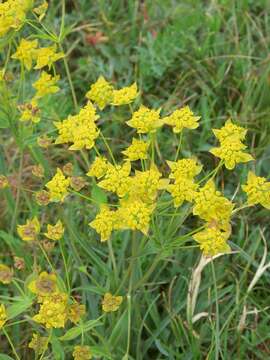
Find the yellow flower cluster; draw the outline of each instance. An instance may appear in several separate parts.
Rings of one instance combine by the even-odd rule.
[[[86,309],[85,305],[80,304],[76,302],[73,304],[69,305],[68,310],[68,318],[72,323],[77,324],[85,314],[86,313]]]
[[[173,127],[173,132],[175,133],[179,133],[185,128],[191,129],[195,129],[199,126],[198,122],[200,118],[200,117],[194,115],[189,106],[186,106],[182,108],[177,110],[176,110],[170,115],[164,118],[163,119],[164,123],[168,125]]]
[[[98,179],[102,178],[106,173],[108,169],[108,163],[106,158],[102,157],[96,157],[89,170],[86,175],[91,177],[95,177]]]
[[[39,235],[40,229],[40,225],[38,220],[37,217],[34,217],[34,218],[30,220],[28,219],[25,225],[18,225],[17,227],[17,231],[22,240],[27,241],[32,241],[36,240],[38,233]]]
[[[129,200],[124,200],[120,201],[120,207],[118,211],[117,209],[116,215],[118,219],[117,229],[125,229],[136,230],[140,231],[144,234],[147,235],[149,229],[149,225],[152,213],[154,209],[154,205],[149,205],[140,200],[137,200],[132,198]]]
[[[47,329],[54,328],[60,328],[64,327],[66,322],[68,318],[67,313],[68,315],[68,296],[64,293],[57,293],[50,296],[45,296],[40,306],[39,313],[34,316],[33,320],[39,323],[44,325]]]
[[[102,301],[102,310],[105,312],[112,312],[117,311],[123,300],[123,297],[121,296],[114,296],[110,293],[106,293]]]
[[[236,164],[250,161],[254,160],[252,156],[243,151],[248,147],[241,142],[245,138],[246,130],[240,127],[233,124],[230,119],[226,123],[224,127],[220,129],[214,129],[213,131],[215,135],[220,142],[220,147],[214,148],[209,151],[217,157],[223,160],[226,168],[230,170],[234,169]]]
[[[200,173],[202,166],[198,165],[195,159],[182,159],[175,162],[167,161],[168,164],[171,170],[170,178],[173,179],[174,183],[167,186],[167,190],[170,192],[174,199],[174,206],[177,207],[181,206],[184,201],[192,202],[195,196],[198,186],[194,181],[194,177]]]
[[[57,278],[55,274],[54,273],[48,274],[48,273],[44,271],[39,274],[37,278],[31,281],[28,285],[28,289],[33,293],[37,295],[42,302],[43,297],[50,296],[59,292],[59,290],[57,284]]]
[[[3,37],[8,31],[13,30],[17,31],[21,28],[24,23],[26,19],[26,14],[28,10],[32,7],[32,0],[9,0],[0,3],[0,37]]]
[[[147,154],[149,146],[149,142],[146,142],[142,140],[139,140],[135,138],[132,139],[132,144],[125,150],[121,152],[131,161],[135,161],[140,159],[142,160],[147,159],[148,154]]]
[[[33,320],[44,325],[47,328],[55,328],[64,327],[67,320],[69,320],[74,323],[78,323],[81,318],[85,313],[85,306],[75,302],[71,304],[68,303],[68,295],[60,291],[58,284],[58,279],[55,273],[48,274],[48,273],[44,271],[29,282],[28,289],[37,296],[37,300],[40,304],[39,313],[34,316]]]
[[[114,192],[115,193],[120,197],[121,197],[125,196],[129,188],[130,184],[130,180],[129,176],[131,169],[131,165],[129,161],[128,161],[121,165],[113,165],[109,163],[107,165],[107,169],[104,175],[104,179],[99,182],[98,186],[108,191]]]
[[[61,122],[56,122],[54,123],[58,130],[59,134],[54,144],[73,143],[69,148],[71,150],[80,150],[84,148],[91,149],[95,145],[95,141],[99,135],[99,131],[95,122],[99,118],[97,114],[95,108],[91,102],[88,102],[88,104],[80,110],[80,112],[76,115],[70,116],[66,119]]]
[[[92,356],[91,351],[89,346],[86,346],[78,345],[74,347],[73,356],[74,360],[88,360],[92,359]]]
[[[27,121],[31,121],[34,123],[38,123],[40,120],[40,108],[39,110],[37,99],[33,98],[30,103],[24,104],[19,106],[19,110],[21,111],[21,115],[19,119],[19,120],[23,122]]]
[[[53,63],[64,57],[64,53],[62,52],[57,53],[56,50],[56,45],[53,45],[53,46],[41,48],[35,51],[35,54],[37,63],[35,67],[35,69],[40,69],[44,67],[48,66],[49,68],[50,69]]]
[[[48,238],[55,241],[60,240],[63,236],[64,232],[64,228],[62,223],[59,219],[55,225],[52,225],[48,224],[47,227],[47,231],[44,235]]]
[[[8,267],[7,265],[1,264],[0,265],[0,283],[7,284],[11,283],[13,276],[13,270]]]
[[[3,327],[7,320],[7,314],[6,309],[4,304],[0,304],[0,330]]]
[[[270,182],[266,182],[268,181],[263,177],[256,176],[256,174],[250,171],[248,175],[247,185],[242,185],[242,188],[246,193],[248,197],[248,204],[251,205],[260,204],[264,207],[268,209],[270,209]]]
[[[34,350],[37,355],[41,355],[48,347],[49,338],[48,337],[40,336],[39,334],[35,333],[34,333],[30,342],[28,345],[28,347]]]
[[[25,66],[27,70],[31,70],[33,62],[36,58],[36,49],[38,46],[38,40],[28,41],[30,40],[22,39],[19,44],[16,51],[12,56],[13,59],[17,59],[21,61],[21,63]]]
[[[98,106],[100,110],[103,110],[107,105],[111,104],[117,106],[128,104],[135,100],[138,95],[137,87],[136,83],[128,87],[125,87],[119,90],[115,90],[111,84],[104,79],[104,77],[100,76],[96,83],[92,84],[89,91],[87,92],[86,97],[93,102]]]
[[[53,76],[44,71],[43,70],[40,76],[40,77],[33,85],[37,92],[36,91],[35,99],[38,99],[50,94],[53,94],[59,91],[59,87],[56,84],[60,78],[59,75]]]
[[[105,206],[102,206],[100,211],[92,222],[89,223],[89,227],[90,226],[96,230],[100,235],[101,239],[101,241],[105,241],[109,239],[113,230],[117,227],[118,221],[117,222],[116,212],[109,209],[110,208],[104,205]]]
[[[195,234],[193,238],[199,243],[201,248],[205,255],[211,256],[221,252],[225,252],[229,251],[229,247],[226,242],[231,232],[230,220],[233,208],[234,205],[218,191],[217,191],[213,180],[209,180],[199,191],[195,193],[194,199],[195,205],[193,208],[193,214],[198,216],[202,219],[206,221],[205,229]]]
[[[14,59],[20,60],[22,64],[26,67],[27,70],[30,70],[34,61],[36,61],[35,69],[40,69],[44,67],[48,66],[50,70],[53,63],[64,57],[64,53],[62,52],[57,53],[56,45],[48,47],[37,48],[38,46],[38,40],[34,40],[32,41],[24,39],[21,39],[20,43],[17,48],[16,52],[12,56],[13,60]]]
[[[141,133],[145,133],[154,132],[160,127],[163,125],[163,121],[160,118],[160,113],[161,109],[155,110],[150,109],[146,107],[142,104],[139,109],[133,113],[132,117],[128,122],[127,120],[127,125],[136,129],[139,134]]]
[[[64,200],[68,193],[68,188],[70,184],[70,179],[65,177],[61,169],[57,167],[57,171],[55,175],[46,185],[46,186],[49,191],[50,196],[50,200],[56,202],[60,201],[64,201]]]
[[[92,85],[91,86],[90,90],[86,93],[86,97],[90,100],[94,102],[99,108],[101,110],[102,110],[109,104],[110,104],[113,98],[113,86],[108,82],[103,78],[105,77],[100,76],[98,80]]]
[[[227,241],[230,235],[230,231],[225,231],[215,226],[207,226],[205,229],[193,235],[194,240],[198,242],[201,250],[205,254],[209,256],[213,256],[219,253],[225,253],[230,251],[230,247],[227,243]]]
[[[104,175],[105,179],[98,182],[98,186],[108,191],[115,192],[121,200],[117,211],[112,210],[107,206],[103,206],[96,217],[89,225],[95,229],[101,235],[101,241],[105,241],[109,239],[113,230],[123,230],[125,229],[138,230],[145,234],[147,234],[152,213],[155,207],[154,202],[157,196],[158,190],[165,189],[168,183],[168,179],[161,179],[161,174],[154,164],[149,170],[143,171],[136,171],[134,176],[130,176],[130,171],[131,167],[130,162],[126,161],[122,166],[118,165],[114,166],[108,162],[105,163],[107,168]],[[98,161],[96,158],[94,163]]]

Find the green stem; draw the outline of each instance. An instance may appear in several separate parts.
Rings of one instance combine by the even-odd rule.
[[[117,279],[118,275],[116,261],[112,245],[111,239],[108,239],[107,244],[108,242],[108,246],[110,258],[112,262],[113,269],[116,277]]]
[[[70,71],[69,68],[66,58],[66,54],[63,58],[64,65],[65,69],[68,79],[70,88],[72,95],[74,105],[76,112],[78,108],[78,104],[76,95],[73,84]],[[61,51],[65,53],[63,48],[62,44],[58,45],[60,46]]]
[[[183,135],[183,131],[181,131],[179,139],[178,147],[176,153],[174,162],[175,161],[177,161],[181,148]]]
[[[100,129],[100,134],[103,141],[107,149],[114,164],[115,166],[116,164],[116,162],[114,156],[110,147],[106,139],[101,130]]]
[[[20,360],[20,358],[17,353],[12,341],[4,327],[3,326],[2,330],[8,341],[12,349],[14,355],[17,360]]]

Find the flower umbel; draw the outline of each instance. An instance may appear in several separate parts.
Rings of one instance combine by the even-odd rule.
[[[56,202],[60,201],[64,201],[64,200],[68,193],[68,188],[70,184],[70,179],[65,177],[61,169],[57,167],[57,171],[55,175],[46,185],[46,186],[49,191],[50,196],[50,200]]]
[[[185,128],[191,129],[195,129],[199,126],[198,122],[200,118],[199,116],[195,116],[189,107],[190,106],[186,106],[178,110],[176,110],[170,115],[164,118],[163,119],[164,123],[168,125],[173,127],[173,132],[175,133],[179,133]]]
[[[117,311],[123,300],[123,297],[121,296],[114,296],[110,293],[105,293],[104,297],[102,301],[102,310],[105,312],[112,312]]]
[[[48,347],[48,344],[49,338],[47,337],[40,336],[40,334],[34,333],[32,336],[32,338],[28,346],[30,348],[34,350],[37,355],[41,355]]]
[[[37,217],[35,217],[31,220],[27,220],[25,225],[18,225],[17,227],[17,231],[22,240],[27,241],[32,241],[36,240],[38,233],[39,235],[40,229],[40,225],[38,220]]]
[[[73,356],[74,360],[88,360],[92,359],[92,356],[91,351],[89,346],[84,346],[78,345],[74,347]]]
[[[110,83],[105,80],[103,76],[100,76],[96,82],[96,83],[92,84],[90,90],[87,92],[86,97],[90,100],[94,102],[98,106],[100,110],[104,109],[106,105],[110,104],[113,98],[113,87]]]
[[[133,113],[131,120],[127,121],[127,125],[136,129],[139,134],[142,133],[146,133],[155,132],[157,129],[163,125],[163,122],[160,118],[160,110],[162,109],[154,110],[150,109],[142,105],[141,105],[139,109]]]
[[[64,232],[64,228],[62,223],[59,219],[55,225],[52,225],[48,224],[47,227],[47,231],[44,235],[48,238],[55,241],[60,240],[63,236]]]
[[[270,209],[270,182],[267,182],[266,178],[262,177],[256,176],[256,174],[251,171],[248,174],[248,178],[247,183],[246,185],[242,185],[242,189],[246,192],[248,199],[248,204],[251,205],[261,204],[264,208]]]

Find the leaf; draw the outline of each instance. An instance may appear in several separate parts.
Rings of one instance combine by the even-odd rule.
[[[87,332],[93,328],[97,326],[101,325],[101,323],[100,321],[96,319],[97,320],[90,320],[80,326],[76,326],[70,329],[61,337],[60,338],[61,341],[69,341],[74,339],[81,335],[82,333],[86,333]]]
[[[9,356],[4,354],[0,354],[0,360],[15,360],[13,358]]]
[[[107,194],[100,188],[95,184],[94,184],[92,188],[91,196],[94,201],[98,204],[102,204],[107,203]]]
[[[53,337],[50,342],[51,342],[52,347],[52,351],[54,356],[53,358],[56,360],[64,360],[65,358],[65,354],[60,342],[58,338],[54,336]]]
[[[10,319],[14,318],[17,316],[23,313],[29,308],[32,306],[32,300],[29,298],[26,297],[16,303],[8,307],[7,311],[9,320]]]

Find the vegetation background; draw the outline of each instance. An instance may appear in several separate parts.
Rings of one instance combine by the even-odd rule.
[[[156,108],[160,106],[167,112],[186,104],[202,119],[200,127],[194,132],[186,134],[183,140],[182,155],[187,156],[194,154],[209,168],[215,168],[214,158],[207,151],[213,144],[212,128],[221,127],[229,116],[249,129],[248,142],[250,151],[257,160],[255,169],[259,175],[269,177],[270,157],[270,0],[157,0],[153,1],[119,0],[66,0],[65,26],[69,33],[62,44],[68,55],[68,63],[78,103],[84,104],[84,94],[100,74],[120,87],[136,81],[141,91],[144,104]],[[117,260],[117,271],[113,273],[106,246],[98,242],[95,233],[87,226],[92,207],[78,200],[70,202],[58,210],[65,222],[67,233],[63,247],[68,272],[72,272],[73,285],[86,303],[91,318],[96,319],[100,311],[100,295],[106,287],[117,289],[121,286],[123,295],[128,291],[128,281],[121,285],[121,281],[127,276],[130,262],[135,261],[132,274],[134,287],[131,298],[118,313],[108,317],[106,321],[86,335],[91,343],[100,342],[95,351],[100,352],[100,358],[123,359],[127,350],[127,329],[129,325],[131,339],[128,359],[270,359],[270,334],[269,329],[270,313],[269,292],[270,273],[267,267],[262,269],[262,257],[266,253],[265,265],[270,260],[267,248],[269,236],[269,213],[261,207],[245,209],[234,218],[233,231],[230,244],[235,253],[215,259],[214,266],[208,265],[203,270],[195,312],[201,314],[193,325],[187,321],[187,295],[192,271],[198,264],[201,254],[192,241],[179,248],[170,247],[170,240],[179,227],[178,219],[173,218],[158,224],[156,231],[157,241],[132,257],[128,237],[114,238],[114,248]],[[74,156],[79,174],[84,166],[83,161],[78,154],[72,155],[60,148],[52,148],[47,155],[35,146],[35,138],[24,136],[28,147],[23,154],[17,150],[13,139],[9,135],[1,118],[0,171],[12,173],[13,183],[22,187],[36,187],[29,168],[37,161],[44,165],[48,179],[56,164],[64,165]],[[0,203],[1,243],[1,258],[14,253],[21,256],[24,251],[15,231],[8,233],[5,229],[15,226],[38,211],[21,189],[22,195],[18,206],[9,199]],[[63,119],[74,110],[71,93],[63,64],[57,64],[57,70],[61,75],[61,92],[52,97],[46,106],[47,118],[40,126],[40,133],[53,131],[52,119]],[[108,109],[104,134],[109,138],[115,154],[120,152],[130,140],[132,131],[120,125],[128,110],[114,111]],[[247,174],[246,166],[240,166],[232,173],[223,169],[218,183],[230,195],[237,193]],[[171,132],[164,130],[159,139],[161,159],[172,159],[178,144]],[[12,336],[22,359],[30,359],[29,351],[25,345],[25,339],[32,330],[14,325]],[[57,33],[61,23],[61,1],[51,0],[45,23]],[[55,341],[52,359],[64,359],[71,346]],[[60,250],[56,249],[53,255],[57,269],[64,274]],[[7,343],[1,337],[1,352],[9,352]],[[52,216],[59,216],[53,208]]]

